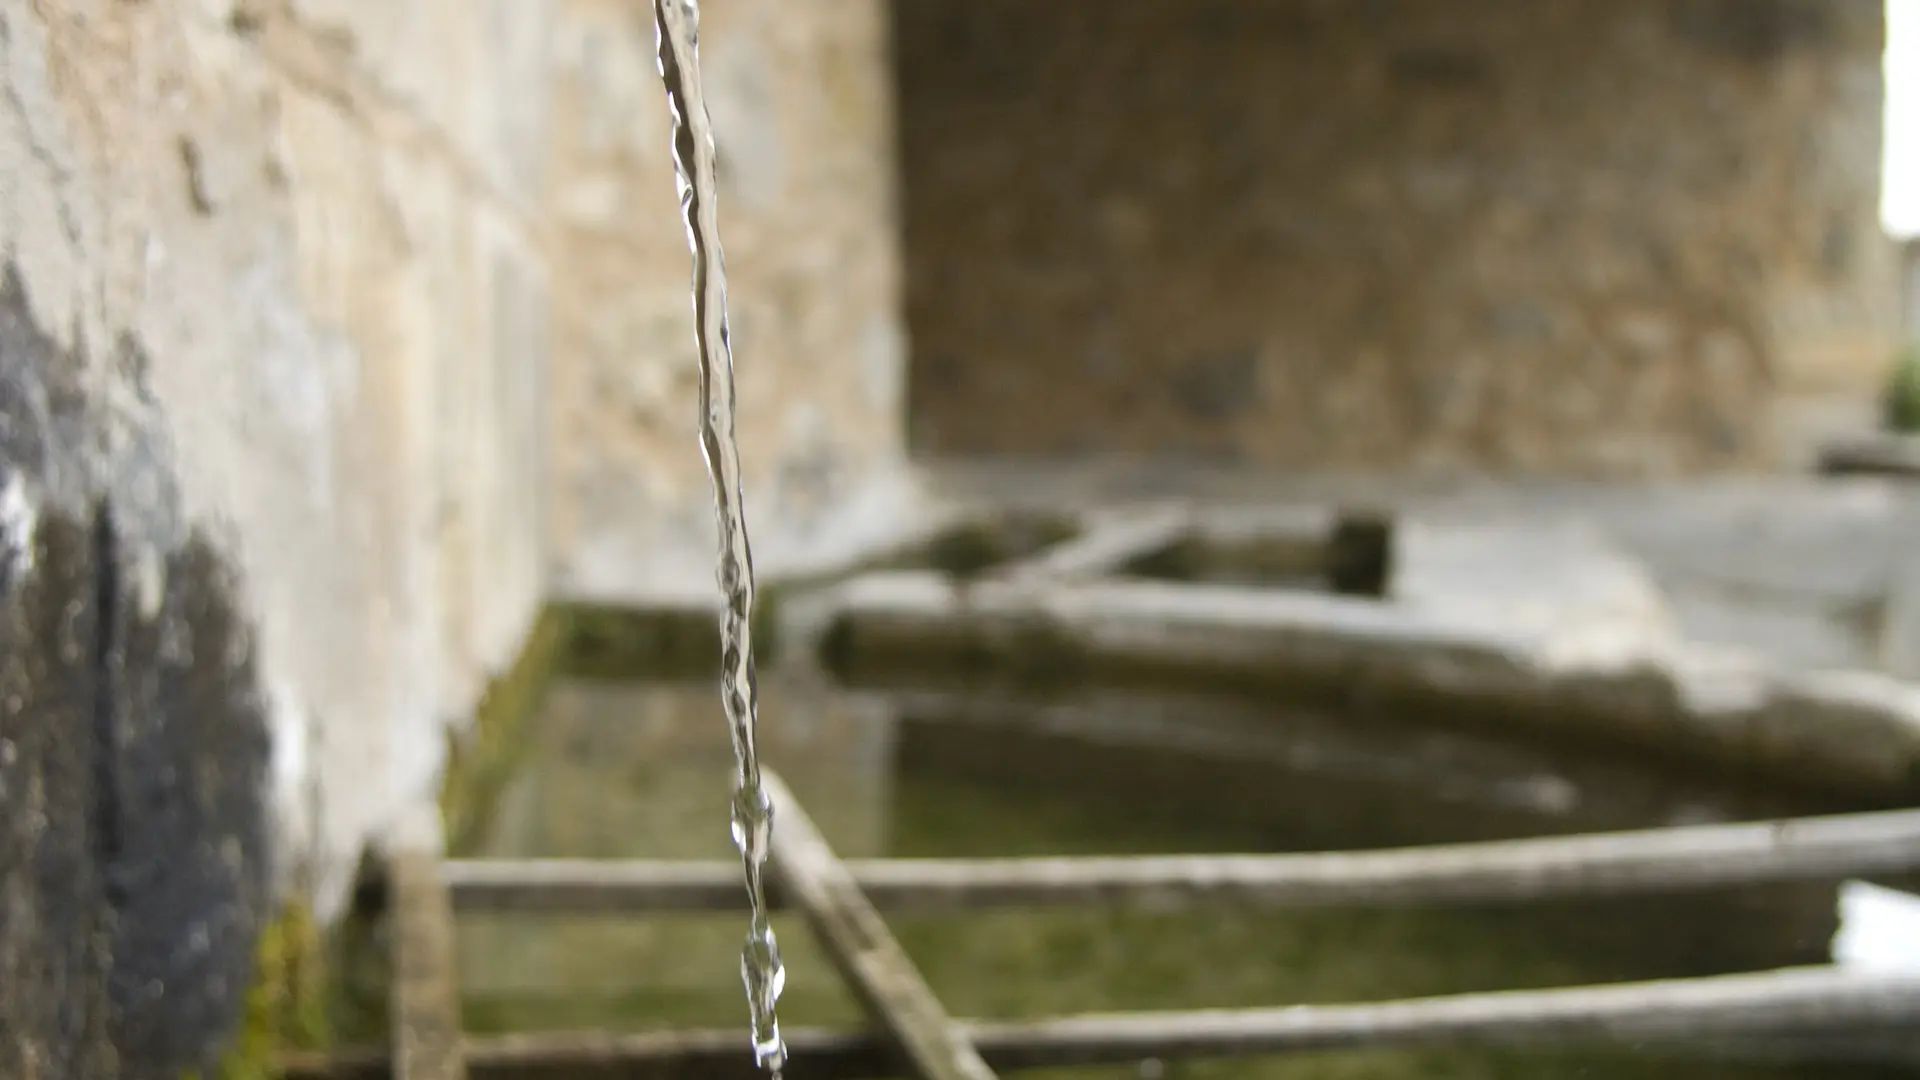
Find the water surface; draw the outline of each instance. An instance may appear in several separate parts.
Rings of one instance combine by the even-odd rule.
[[[1564,761],[1544,752],[1396,726],[1189,700],[1098,696],[1040,704],[936,695],[880,697],[833,692],[806,675],[771,678],[761,736],[773,760],[843,857],[907,857],[1331,850],[1716,820],[1806,810],[1790,800],[1681,782],[1620,764]],[[1255,912],[1215,908],[1175,914],[1068,910],[890,917],[890,923],[954,1015],[1013,1019],[1087,1011],[1280,1005],[1712,974],[1823,961],[1833,922],[1830,886],[1735,890],[1703,896],[1420,911]],[[551,698],[533,750],[476,855],[726,859],[733,854],[723,822],[732,754],[708,681],[562,685]],[[631,1031],[738,1026],[737,914],[615,919],[463,918],[461,954],[467,1027],[478,1033],[593,1026]],[[1056,1077],[1381,1078],[1528,1078],[1532,1080],[1804,1080],[1872,1077],[1860,1067],[1767,1066],[1607,1055],[1450,1050],[1370,1053],[1056,1071]],[[776,917],[790,974],[781,1009],[787,1025],[856,1025],[861,1015],[796,919]]]

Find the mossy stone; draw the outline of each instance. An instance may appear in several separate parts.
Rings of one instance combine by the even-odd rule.
[[[1885,419],[1888,429],[1902,433],[1920,433],[1920,344],[1903,350],[1896,361],[1894,371],[1885,397]]]

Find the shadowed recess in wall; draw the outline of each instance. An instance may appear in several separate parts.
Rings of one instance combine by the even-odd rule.
[[[1769,60],[1797,46],[1826,44],[1835,33],[1833,5],[1826,0],[1689,0],[1675,8],[1676,26],[1700,46],[1744,60],[1757,61]]]
[[[905,306],[914,353],[907,382],[910,445],[928,458],[1224,459],[1251,471],[1671,477],[1802,461],[1828,424],[1863,415],[1894,337],[1892,265],[1877,228],[1884,0],[1562,0],[1553,4],[1192,0],[931,0],[893,5]]]
[[[250,631],[236,609],[237,575],[205,538],[183,527],[157,406],[139,383],[145,364],[137,344],[122,343],[112,372],[93,371],[37,324],[12,265],[0,277],[0,709],[0,1033],[0,1076],[168,1080],[210,1066],[232,1034],[251,977],[254,940],[269,901],[266,808],[269,741]],[[114,407],[103,404],[107,382],[113,382]]]

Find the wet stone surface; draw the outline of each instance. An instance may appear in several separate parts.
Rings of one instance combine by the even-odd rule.
[[[233,1030],[251,974],[253,943],[268,901],[266,782],[269,748],[249,629],[236,610],[237,582],[223,558],[203,537],[182,528],[156,417],[136,387],[114,386],[119,404],[110,413],[85,392],[84,365],[35,324],[10,267],[0,281],[0,1076],[30,1078],[168,1078],[209,1066]],[[136,347],[124,344],[114,379],[131,380],[143,366]]]

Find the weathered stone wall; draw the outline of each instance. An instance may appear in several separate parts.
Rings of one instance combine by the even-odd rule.
[[[233,1026],[251,971],[254,934],[281,887],[326,906],[339,898],[351,859],[410,801],[431,795],[450,723],[519,644],[542,587],[542,387],[549,289],[540,229],[549,7],[512,0],[60,0],[0,0],[0,740],[0,1075],[25,1078],[172,1077],[207,1064]]]
[[[661,585],[711,590],[711,504],[697,447],[686,242],[677,218],[647,0],[142,0],[0,1],[0,636],[0,1033],[0,1075],[30,1077],[167,1076],[206,1062],[234,1021],[256,931],[280,889],[329,908],[361,848],[435,785],[448,733],[519,646],[552,572],[601,594]],[[703,37],[721,149],[750,500],[763,567],[800,566],[900,524],[912,499],[901,465],[902,379],[884,8],[880,0],[799,6],[773,0],[711,0]]]
[[[1896,326],[1894,258],[1878,227],[1882,0],[1454,0],[1138,0],[952,0],[897,5],[913,442],[929,454],[1165,453],[1271,467],[1661,474],[1778,462],[1828,428],[1869,425]]]
[[[721,167],[720,219],[730,285],[748,512],[760,568],[774,573],[830,558],[899,526],[909,511],[913,489],[901,470],[904,402],[886,11],[883,0],[711,0],[703,5],[702,61]],[[696,433],[696,369],[689,301],[690,264],[669,157],[669,117],[657,83],[650,5],[636,0],[563,0],[555,54],[550,200],[556,319],[551,422],[561,434],[553,463],[554,544],[566,589],[590,595],[713,589],[713,510]]]

